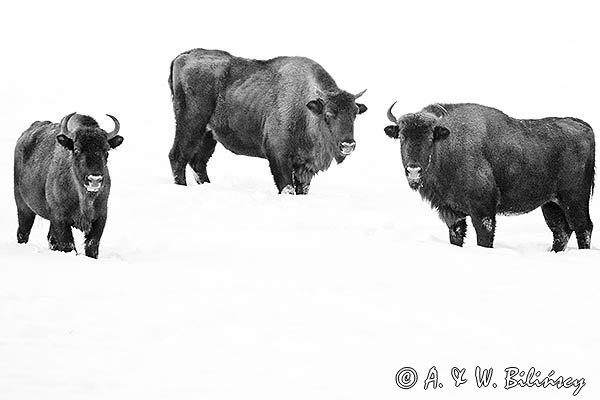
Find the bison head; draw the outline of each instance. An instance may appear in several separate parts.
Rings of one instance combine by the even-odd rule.
[[[324,92],[317,89],[317,98],[308,102],[307,105],[308,109],[319,118],[323,129],[330,135],[331,141],[334,147],[334,155],[337,162],[340,163],[350,154],[354,151],[356,144],[353,134],[354,125],[354,121],[357,115],[365,112],[367,108],[364,104],[356,103],[356,100],[366,92],[366,89],[356,95],[351,94],[342,90],[334,92]]]
[[[88,193],[98,193],[103,187],[103,181],[108,175],[107,165],[108,151],[117,147],[123,142],[123,137],[118,134],[120,127],[119,121],[114,117],[107,114],[114,122],[115,128],[109,133],[100,128],[96,121],[90,117],[73,113],[63,118],[57,140],[61,145],[72,153],[72,168],[76,181],[84,187]]]
[[[430,166],[434,147],[437,142],[446,138],[450,134],[449,130],[441,125],[440,118],[431,113],[425,112],[421,112],[413,114],[406,114],[398,119],[393,116],[392,109],[395,103],[388,109],[388,119],[395,124],[385,127],[385,133],[390,137],[396,139],[400,139],[402,163],[405,169],[405,173],[410,187],[415,190],[419,189],[423,184],[423,179],[427,172]]]

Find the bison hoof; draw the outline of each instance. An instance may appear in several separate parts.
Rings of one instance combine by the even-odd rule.
[[[85,254],[88,257],[96,259],[98,258],[98,249],[93,250],[89,249],[86,249]]]
[[[301,186],[296,186],[296,194],[299,195],[304,195],[308,194],[309,190],[309,185],[299,185]]]
[[[568,242],[566,241],[554,241],[552,246],[551,249],[552,252],[561,252],[565,250],[567,246]]]
[[[286,185],[280,192],[280,194],[286,194],[293,195],[296,193],[295,188],[291,185]]]
[[[194,178],[198,185],[199,184],[210,183],[210,181],[207,175],[208,174],[199,174],[194,172]]]
[[[64,243],[60,243],[53,241],[49,241],[49,246],[50,250],[65,252],[70,252],[74,250],[75,250],[75,246],[73,242]]]
[[[17,233],[17,242],[20,244],[24,244],[28,242],[29,236],[28,234],[21,233]]]

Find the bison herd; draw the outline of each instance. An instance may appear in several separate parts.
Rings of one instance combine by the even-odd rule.
[[[593,225],[589,213],[589,203],[594,184],[595,154],[594,134],[590,124],[575,118],[514,119],[496,109],[475,104],[432,104],[417,112],[394,117],[392,104],[387,113],[392,124],[383,129],[390,138],[399,139],[401,158],[408,185],[430,203],[448,228],[450,243],[462,247],[467,230],[466,217],[470,217],[480,246],[492,248],[497,214],[523,214],[540,207],[553,236],[552,250],[557,252],[565,249],[573,231],[580,249],[589,249]],[[169,158],[175,184],[186,185],[186,166],[190,166],[198,184],[209,182],[207,164],[218,142],[235,154],[267,159],[278,193],[304,195],[308,193],[311,181],[318,172],[327,170],[333,161],[340,163],[355,150],[354,120],[368,108],[357,101],[364,91],[354,94],[339,88],[330,74],[314,61],[300,57],[280,57],[265,61],[235,57],[224,51],[196,49],[179,54],[171,63],[169,79],[175,117],[175,137]],[[85,233],[85,255],[97,258],[99,245],[106,221],[110,179],[107,163],[108,152],[123,143],[118,120],[109,115],[116,126],[108,133],[91,117],[73,113],[64,117],[60,123],[35,122],[18,138],[14,155],[14,191],[18,219],[17,242],[27,243],[36,214],[50,221],[48,240],[50,249],[69,252],[75,249],[72,227]]]

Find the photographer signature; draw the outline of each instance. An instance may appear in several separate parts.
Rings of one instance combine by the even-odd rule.
[[[508,390],[519,387],[524,388],[543,388],[554,387],[557,389],[573,389],[573,396],[577,396],[586,383],[584,378],[574,378],[557,375],[553,369],[543,377],[541,372],[532,366],[527,372],[516,367],[509,367],[504,369],[504,389]],[[418,375],[415,369],[410,367],[405,367],[396,372],[396,385],[402,389],[412,389],[418,382]],[[494,368],[483,368],[476,366],[474,373],[474,381],[478,388],[486,388],[488,387],[497,388],[498,384],[493,381],[494,373]],[[423,382],[423,390],[443,388],[444,384],[440,382],[438,369],[434,366],[429,369],[426,377]],[[466,378],[467,370],[464,368],[453,367],[449,373],[454,382],[454,387],[459,387],[467,383],[468,379]]]

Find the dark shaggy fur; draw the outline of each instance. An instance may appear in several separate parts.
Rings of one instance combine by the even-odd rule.
[[[338,88],[334,80],[320,65],[309,59],[297,57],[281,57],[266,61],[237,58],[224,51],[196,49],[180,54],[171,64],[169,80],[176,122],[176,130],[174,143],[169,155],[175,183],[186,185],[185,168],[189,164],[195,173],[197,183],[210,182],[205,168],[218,140],[225,148],[237,154],[268,159],[278,191],[306,194],[312,177],[318,172],[326,170],[334,158],[340,163],[354,148],[353,128],[356,115],[366,111],[366,106],[354,102],[356,97]]]
[[[466,232],[465,216],[471,217],[477,236],[478,246],[493,247],[496,214],[516,214],[527,213],[541,206],[547,224],[554,236],[552,251],[563,251],[571,234],[575,230],[579,248],[589,248],[593,225],[589,215],[589,202],[594,183],[595,149],[594,134],[589,124],[574,118],[547,118],[536,120],[514,119],[495,109],[475,104],[444,104],[428,106],[418,113],[403,115],[395,124],[385,128],[387,136],[400,139],[402,159],[410,187],[416,190],[437,209],[441,218],[448,226],[451,243],[462,246]]]
[[[61,125],[47,121],[34,123],[18,139],[14,155],[14,194],[17,207],[18,221],[17,243],[27,243],[36,214],[51,221],[48,236],[49,245],[52,250],[68,252],[75,249],[71,228],[75,227],[85,233],[85,252],[87,256],[97,258],[99,242],[103,232],[107,216],[107,202],[110,190],[110,178],[107,166],[108,150],[120,145],[124,138],[118,135],[108,139],[106,132],[100,128],[93,118],[76,114],[69,121],[70,138],[61,131]],[[100,187],[90,183],[90,177],[101,177]],[[93,186],[93,191],[86,189]]]

